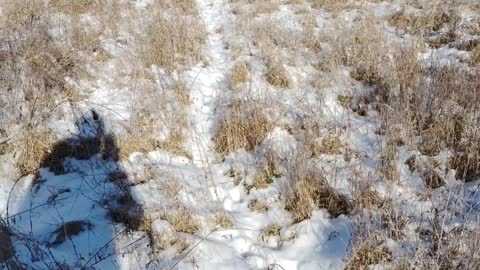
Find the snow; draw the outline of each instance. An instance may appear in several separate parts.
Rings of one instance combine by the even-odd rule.
[[[383,198],[393,199],[402,213],[407,213],[412,219],[406,230],[413,238],[417,227],[432,218],[433,214],[427,211],[438,200],[447,196],[452,199],[451,208],[459,207],[461,197],[470,209],[480,209],[475,183],[460,185],[451,171],[446,174],[447,185],[434,191],[428,190],[418,172],[411,172],[405,164],[407,159],[418,152],[401,147],[397,160],[401,181],[391,186],[373,176],[381,163],[385,140],[384,136],[376,133],[381,124],[377,112],[368,111],[368,117],[358,116],[339,105],[338,95],[367,93],[370,89],[350,80],[348,69],[342,67],[324,80],[320,92],[312,91],[312,77],[322,76],[305,61],[295,59],[285,65],[291,80],[291,87],[280,91],[269,85],[262,78],[265,69],[260,51],[251,48],[251,55],[238,57],[249,61],[253,79],[248,88],[236,92],[228,90],[229,71],[237,59],[224,45],[231,42],[232,21],[225,15],[231,11],[230,0],[197,0],[198,10],[208,34],[205,50],[206,59],[187,70],[168,74],[159,67],[147,67],[159,85],[164,77],[171,79],[187,78],[191,102],[188,112],[191,131],[184,146],[191,154],[191,159],[159,149],[145,153],[134,153],[124,160],[105,159],[99,154],[83,160],[68,157],[64,163],[67,173],[57,176],[46,168],[40,169],[38,175],[22,177],[15,185],[6,175],[14,175],[13,156],[0,155],[0,215],[5,218],[19,236],[14,238],[17,255],[36,269],[52,269],[64,263],[74,269],[204,269],[342,269],[354,238],[354,222],[351,216],[332,217],[325,209],[314,210],[310,219],[294,223],[283,202],[287,178],[284,174],[278,177],[267,188],[246,190],[245,186],[252,183],[266,152],[272,150],[280,160],[285,160],[304,146],[282,126],[302,117],[320,119],[322,126],[318,139],[331,135],[338,136],[342,142],[342,150],[347,149],[353,153],[351,160],[345,160],[343,156],[326,154],[311,159],[308,164],[326,173],[328,183],[343,194],[353,197],[356,186],[367,184]],[[137,99],[147,99],[131,84],[133,69],[127,61],[128,46],[105,38],[101,45],[114,59],[90,67],[96,74],[95,80],[76,82],[89,97],[75,104],[66,103],[60,107],[61,116],[49,119],[49,126],[60,140],[92,135],[95,127],[78,125],[78,119],[88,118],[92,109],[100,114],[106,131],[125,131],[125,122],[130,121]],[[266,109],[269,118],[278,120],[278,124],[254,151],[238,150],[220,159],[214,151],[213,138],[222,102],[246,93],[255,101],[264,98],[276,105]],[[151,236],[144,231],[128,231],[125,224],[113,222],[108,211],[119,188],[108,179],[111,172],[126,173],[128,189],[136,203],[141,205],[144,217],[151,225]],[[443,47],[426,51],[417,57],[426,67],[438,63],[445,65],[468,60],[469,54],[454,48]],[[179,232],[161,215],[177,209],[186,209],[201,225],[199,231],[193,234]],[[261,14],[261,19],[284,23],[286,30],[295,33],[302,29],[300,21],[287,4],[269,16]],[[57,245],[55,231],[72,220],[86,222],[82,232]],[[371,4],[376,17],[389,17],[398,11],[399,5]],[[397,241],[387,238],[387,246],[395,255],[404,256],[409,250]],[[156,254],[149,238],[165,236],[170,245]],[[475,224],[475,214],[469,213],[450,222],[449,228],[464,224]],[[322,11],[315,18],[319,29],[332,27],[331,18]],[[229,228],[222,228],[214,221],[217,213],[224,213],[234,224]],[[443,152],[436,157],[441,169],[446,172],[449,153]],[[340,14],[342,20],[354,22],[359,11],[355,10]],[[250,205],[253,201],[265,203],[269,209],[264,212],[253,211]],[[146,11],[154,0],[141,0],[134,3],[135,8]],[[166,139],[169,131],[159,124],[157,138]],[[229,174],[232,169],[241,173],[241,181],[237,184]],[[33,255],[27,244],[32,240],[38,244],[38,253]],[[266,232],[267,226],[279,226],[279,232],[271,235]],[[168,184],[178,185],[178,190],[172,196]],[[188,242],[187,250],[180,251],[181,240]],[[247,37],[238,37],[237,43],[248,43]],[[428,194],[433,199],[424,201],[419,194]],[[374,269],[384,269],[381,264]],[[145,86],[141,80],[138,87]]]
[[[223,1],[198,1],[198,7],[203,20],[206,25],[208,36],[206,47],[207,51],[208,62],[206,67],[198,66],[190,72],[192,80],[190,92],[193,102],[190,114],[192,125],[192,131],[191,142],[187,143],[192,152],[192,161],[198,166],[203,167],[207,167],[209,163],[213,161],[212,144],[213,125],[215,118],[215,109],[218,93],[226,88],[227,82],[227,58],[222,39],[222,35],[220,31],[222,27],[225,9],[225,5]]]

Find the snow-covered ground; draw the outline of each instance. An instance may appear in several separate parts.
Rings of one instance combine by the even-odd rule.
[[[91,77],[74,82],[86,97],[79,102],[59,105],[60,115],[49,120],[49,127],[59,139],[41,164],[53,165],[60,151],[72,151],[71,145],[78,145],[75,150],[87,153],[82,156],[68,156],[60,162],[60,168],[40,168],[37,173],[15,179],[14,155],[0,155],[0,215],[6,224],[0,223],[0,240],[4,225],[10,228],[9,238],[15,251],[15,262],[0,264],[7,269],[21,266],[31,269],[344,269],[361,234],[357,224],[385,224],[384,212],[396,216],[402,236],[392,236],[381,243],[395,256],[406,258],[416,248],[419,231],[443,218],[441,233],[453,233],[459,228],[478,228],[480,214],[478,180],[463,183],[455,178],[455,170],[448,168],[448,150],[430,158],[404,145],[398,147],[394,163],[399,172],[397,183],[384,182],[377,169],[383,165],[387,138],[380,130],[383,124],[378,111],[370,106],[361,114],[343,106],[339,97],[362,97],[376,89],[351,78],[349,67],[341,65],[330,71],[316,67],[324,59],[296,42],[304,42],[302,31],[313,21],[313,34],[334,30],[339,23],[347,29],[362,18],[364,9],[371,10],[376,19],[388,19],[398,12],[399,3],[363,3],[334,15],[324,9],[312,9],[305,1],[271,1],[276,8],[254,1],[196,0],[199,18],[207,30],[202,61],[184,69],[168,72],[157,66],[145,67],[140,77],[131,64],[134,38],[125,34],[124,40],[102,39],[102,48],[111,55],[105,62],[93,62],[88,65]],[[181,155],[160,147],[119,157],[120,143],[134,118],[134,111],[142,104],[150,104],[146,114],[158,112],[165,119],[181,108],[168,87],[179,78],[185,81],[190,101],[186,110],[187,126],[182,146],[189,155]],[[358,194],[361,188],[377,193],[382,203],[371,208],[355,205],[355,213],[332,215],[327,209],[315,208],[309,218],[296,222],[285,206],[293,169],[290,161],[299,158],[296,166],[322,172],[328,185],[340,194],[359,204]],[[248,101],[260,106],[274,126],[263,141],[251,151],[240,149],[222,156],[215,152],[215,133],[228,103],[235,100]],[[446,46],[424,50],[416,59],[425,67],[454,64],[465,65],[473,53]],[[432,189],[422,181],[422,172],[412,170],[408,164],[412,157],[422,162],[434,160],[446,185]],[[288,75],[289,85],[282,89],[267,82],[265,75],[274,63],[280,63]],[[278,160],[278,172],[266,186],[254,186],[256,179],[270,155]],[[330,137],[340,140],[336,150],[306,155],[306,139],[311,135],[320,146]],[[232,90],[229,83],[233,66],[239,62],[247,62],[250,80]],[[151,136],[166,139],[171,132],[169,125],[154,123]],[[407,44],[408,34],[398,34],[395,29],[386,27],[391,44]],[[127,7],[143,12],[156,2],[146,0]],[[325,57],[332,48],[327,39],[315,44]],[[261,35],[268,36],[275,49],[267,50]],[[371,269],[391,269],[374,261]],[[132,22],[133,28],[146,22],[141,18]],[[143,96],[147,87],[154,89],[151,96]],[[479,14],[466,13],[465,18],[479,18]]]
[[[192,81],[189,86],[190,90],[190,94],[193,102],[190,114],[192,125],[192,136],[189,137],[191,141],[188,145],[192,152],[192,157],[193,161],[197,166],[207,168],[214,159],[212,141],[212,137],[215,120],[215,108],[218,95],[227,85],[228,60],[226,51],[223,44],[222,35],[220,31],[224,23],[224,13],[226,9],[224,1],[198,1],[198,8],[202,19],[206,26],[208,35],[206,47],[207,61],[206,67],[199,66],[193,69],[189,72]]]

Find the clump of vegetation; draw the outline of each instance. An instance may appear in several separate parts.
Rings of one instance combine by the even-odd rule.
[[[232,228],[233,226],[233,222],[229,216],[225,213],[220,213],[215,216],[215,223],[220,227],[226,229]]]
[[[294,222],[300,222],[311,217],[312,211],[317,208],[321,208],[325,209],[334,217],[344,214],[349,214],[352,209],[352,205],[350,201],[345,195],[341,194],[329,185],[321,172],[305,166],[301,160],[291,160],[289,167],[289,181],[285,201],[285,207],[292,215]]]
[[[225,114],[218,124],[214,138],[215,146],[215,150],[219,153],[223,155],[234,151],[243,148],[248,151],[252,150],[264,140],[268,133],[272,129],[272,125],[262,112],[261,109],[254,104],[240,101],[234,101],[232,104],[228,105]]]
[[[180,68],[183,66],[195,63],[203,59],[201,51],[202,45],[205,41],[205,32],[203,28],[198,26],[197,22],[194,24],[197,26],[192,27],[192,22],[186,17],[179,15],[174,19],[167,17],[164,15],[159,15],[155,20],[148,25],[142,38],[138,52],[141,58],[147,67],[154,65],[164,68],[170,72],[175,68]],[[172,19],[176,21],[173,29],[171,23]]]
[[[196,2],[193,0],[155,0],[154,5],[159,8],[164,9],[172,8],[177,12],[182,15],[197,15],[198,13]]]
[[[12,242],[11,237],[11,233],[9,229],[6,224],[3,224],[3,220],[1,220],[0,227],[0,240],[2,244],[1,246],[0,244],[0,264],[5,264],[15,255],[15,251]]]
[[[380,171],[386,181],[390,183],[398,183],[399,179],[400,179],[400,175],[399,171],[397,167],[397,159],[398,145],[395,140],[388,140],[385,148],[382,152],[382,158],[380,167]]]
[[[149,220],[145,219],[144,212],[142,206],[137,203],[130,194],[129,187],[126,186],[126,182],[122,181],[117,183],[118,194],[114,195],[114,203],[108,207],[108,212],[110,217],[114,222],[123,224],[130,230],[144,230],[147,228]]]
[[[356,269],[369,269],[369,266],[378,264],[382,262],[387,262],[391,260],[392,254],[381,240],[379,236],[372,235],[366,239],[358,240],[357,244],[352,252],[352,254],[348,261],[346,262],[345,269],[351,270]]]
[[[243,62],[237,62],[239,63],[235,63],[233,67],[232,67],[230,79],[230,88],[234,88],[240,84],[243,83],[247,82],[249,79],[249,70],[247,64]]]
[[[245,186],[248,193],[252,188],[261,189],[267,188],[273,182],[273,178],[277,178],[281,176],[275,155],[271,152],[267,152],[266,157],[263,163],[264,163],[260,170],[258,170],[256,174],[252,183]]]
[[[267,188],[272,182],[273,184],[273,179],[266,173],[263,171],[259,171],[255,176],[253,181],[252,183],[245,186],[247,192],[251,192],[249,191],[254,188],[257,189],[262,189]]]
[[[87,221],[71,221],[60,225],[53,233],[54,236],[55,234],[55,240],[51,243],[48,245],[53,246],[57,246],[65,242],[67,240],[72,238],[70,237],[77,235],[86,230],[91,230],[93,227],[93,225]]]
[[[268,205],[267,205],[263,202],[260,201],[256,199],[253,199],[253,200],[249,202],[248,207],[251,211],[254,211],[259,213],[263,213],[268,211],[269,209]]]
[[[337,95],[337,100],[340,105],[344,108],[347,109],[351,108],[353,100],[353,97],[351,96],[343,95],[339,95],[338,97]]]
[[[341,144],[340,140],[338,136],[331,136],[324,138],[321,143],[317,150],[319,154],[323,154],[334,155],[340,154],[340,150]]]
[[[375,208],[379,208],[384,204],[384,200],[381,198],[377,192],[369,188],[366,188],[362,190],[355,196],[353,204],[359,207],[367,209]]]
[[[344,10],[348,7],[348,0],[312,0],[311,3],[312,8],[323,9],[324,9],[330,12],[338,12]]]
[[[49,131],[38,128],[33,129],[27,129],[28,134],[24,134],[29,138],[25,140],[16,164],[19,172],[22,175],[33,173],[41,167],[45,166],[50,167],[56,167],[50,162],[41,162],[46,160],[49,152],[53,147],[54,143],[54,139],[52,135]]]
[[[480,44],[476,46],[471,52],[471,62],[475,64],[479,64],[480,62]]]
[[[402,10],[394,15],[389,21],[390,24],[400,29],[416,34],[422,35],[428,32],[438,31],[446,24],[454,24],[457,17],[440,5],[439,7],[434,7],[430,9],[428,7],[422,12],[418,15],[413,13],[409,13],[404,10]]]
[[[96,8],[100,8],[96,5],[100,4],[97,1],[93,0],[82,0],[71,2],[73,1],[59,0],[50,0],[49,2],[50,6],[57,10],[70,14],[82,14],[91,11]]]
[[[243,178],[243,177],[242,173],[238,170],[231,168],[225,175],[233,179],[233,181],[234,185],[238,186]]]
[[[276,224],[271,224],[262,230],[262,235],[269,237],[280,236],[282,227],[280,225]]]
[[[190,212],[183,207],[179,209],[172,212],[166,212],[162,215],[162,219],[167,221],[174,227],[177,232],[181,232],[190,234],[194,234],[199,231],[200,227],[198,222]]]
[[[279,63],[271,63],[268,68],[268,72],[265,74],[267,82],[273,86],[280,88],[286,88],[290,85],[284,66]]]

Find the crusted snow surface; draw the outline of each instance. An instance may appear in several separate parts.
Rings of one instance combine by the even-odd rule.
[[[189,108],[190,134],[186,136],[185,149],[191,153],[191,158],[175,155],[161,149],[142,154],[136,152],[124,160],[104,159],[99,153],[83,160],[68,157],[64,163],[66,174],[57,175],[45,168],[14,183],[4,175],[14,175],[12,156],[0,156],[0,212],[17,235],[13,239],[18,257],[35,269],[144,269],[342,269],[354,236],[352,217],[343,215],[334,218],[324,209],[315,210],[309,219],[294,223],[283,201],[287,180],[286,168],[279,168],[282,172],[267,188],[246,190],[245,186],[253,182],[258,170],[261,154],[272,150],[279,159],[287,159],[291,153],[302,149],[296,138],[279,124],[254,151],[237,150],[221,160],[216,156],[212,139],[215,129],[221,95],[233,98],[241,93],[227,93],[229,72],[233,62],[225,45],[225,36],[229,35],[231,7],[226,0],[197,0],[198,11],[206,27],[208,36],[205,46],[206,61],[181,75],[187,78],[192,103]],[[263,81],[264,67],[253,53],[250,61],[252,73],[251,96],[270,95],[275,104],[286,105],[286,118],[309,113],[324,116],[327,128],[323,133],[334,130],[340,141],[351,149],[353,158],[349,161],[340,156],[326,154],[313,158],[312,163],[330,176],[327,180],[330,185],[344,194],[352,195],[352,177],[371,179],[381,162],[381,152],[385,145],[384,137],[376,132],[381,123],[373,109],[364,117],[352,113],[338,104],[338,96],[368,90],[357,82],[352,83],[347,70],[340,70],[335,76],[341,79],[322,88],[321,99],[312,90],[309,78],[315,76],[311,67],[287,66],[292,85],[287,89],[266,94],[270,86]],[[115,58],[101,67],[94,82],[80,82],[79,88],[89,89],[88,98],[73,109],[66,104],[63,119],[52,119],[50,126],[60,138],[67,139],[90,134],[92,108],[100,114],[105,129],[111,131],[121,130],[122,122],[129,118],[133,106],[128,65]],[[418,219],[409,224],[412,234],[417,225],[432,217],[432,213],[424,213],[433,202],[417,199],[418,192],[429,192],[418,174],[410,172],[404,162],[417,152],[401,148],[397,166],[400,170],[400,182],[393,188],[373,179],[373,189],[383,198],[389,198],[398,203],[400,210]],[[125,174],[130,196],[141,206],[142,218],[149,222],[151,235],[141,230],[130,230],[123,224],[113,221],[109,212],[112,197],[118,194],[118,186],[111,181],[112,172]],[[453,203],[461,199],[473,209],[480,209],[477,181],[464,186],[459,184],[451,173],[445,177],[448,185],[430,193],[433,201],[448,197]],[[164,216],[183,208],[201,225],[196,233],[179,232]],[[467,58],[467,54],[451,48],[442,48],[419,55],[419,60],[427,65],[434,59],[446,64]],[[294,31],[301,26],[287,5],[274,15]],[[383,2],[372,7],[377,17],[389,17],[399,8]],[[113,42],[104,41],[103,47],[112,54],[120,57],[126,48]],[[216,220],[219,213],[224,215],[233,223],[227,228],[220,227]],[[407,251],[391,239],[386,243],[396,255]],[[157,251],[154,246],[159,237],[166,237],[167,246]],[[134,1],[136,8],[147,9],[153,0]],[[330,27],[330,20],[316,16],[318,27]],[[252,202],[263,203],[267,208],[261,211],[253,210]],[[342,15],[346,21],[354,21],[355,11]],[[268,108],[273,117],[283,113],[280,108]],[[467,217],[467,225],[476,223],[475,213]],[[78,232],[73,229],[66,229],[71,222],[77,222]],[[446,225],[453,226],[466,221],[459,218]],[[84,118],[86,126],[74,122]],[[243,179],[238,184],[237,174]],[[237,37],[240,44],[244,37]]]
[[[193,103],[191,107],[190,117],[192,124],[192,133],[191,140],[188,144],[192,152],[192,158],[194,163],[201,167],[207,167],[209,163],[213,161],[212,148],[212,134],[215,115],[215,109],[218,93],[226,88],[227,80],[227,54],[224,48],[223,37],[220,30],[223,25],[224,17],[226,9],[223,1],[198,1],[198,8],[207,30],[208,35],[206,47],[208,62],[205,66],[199,66],[190,71],[192,81],[190,85],[190,93]]]

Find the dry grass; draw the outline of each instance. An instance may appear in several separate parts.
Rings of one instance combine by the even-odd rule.
[[[252,150],[263,141],[267,134],[272,129],[272,125],[264,115],[261,110],[256,104],[239,101],[235,101],[228,105],[225,114],[219,122],[217,128],[214,138],[215,146],[215,150],[219,153],[223,155],[243,148],[248,151]]]
[[[288,162],[288,174],[289,182],[286,192],[285,203],[285,207],[292,215],[294,222],[300,222],[311,217],[312,211],[317,208],[325,208],[333,217],[337,217],[342,214],[349,214],[352,209],[351,201],[346,196],[341,194],[329,185],[321,172],[315,169],[307,167],[308,162],[301,157],[293,157]]]
[[[54,139],[52,135],[48,131],[38,128],[30,128],[25,131],[25,140],[23,141],[19,156],[16,164],[20,174],[21,175],[33,173],[37,170],[44,165],[42,161],[47,157],[54,144]]]
[[[272,182],[273,184],[273,180],[264,170],[263,172],[262,170],[257,172],[252,183],[245,186],[245,188],[247,191],[247,193],[249,193],[251,189],[255,188],[256,189],[264,189],[268,187]]]
[[[369,188],[362,189],[355,197],[354,201],[354,205],[357,207],[368,209],[376,208],[380,208],[384,203],[384,200],[380,197],[378,193],[373,190]]]
[[[251,184],[245,186],[248,194],[252,188],[259,189],[264,189],[268,187],[273,182],[273,178],[277,178],[281,176],[278,166],[277,162],[276,157],[272,152],[268,152],[262,166],[257,172]]]
[[[321,143],[317,148],[315,152],[315,153],[320,154],[335,155],[340,154],[341,142],[338,136],[331,136],[323,139]]]
[[[230,83],[230,88],[233,89],[238,86],[238,85],[249,81],[250,73],[247,63],[241,62],[236,62],[232,68],[231,73],[230,80],[229,85]]]
[[[119,136],[120,158],[128,158],[130,154],[137,152],[146,153],[158,149],[164,150],[176,155],[184,156],[190,159],[190,153],[185,150],[184,145],[184,135],[187,131],[189,126],[187,116],[187,108],[189,100],[189,96],[186,89],[178,82],[173,85],[174,89],[171,95],[158,94],[153,91],[146,91],[142,93],[150,98],[146,99],[144,95],[138,97],[139,100],[132,117],[131,116],[126,134]],[[159,139],[159,127],[162,127],[162,131],[164,138]],[[171,103],[175,103],[175,110],[171,109]]]
[[[400,29],[411,32],[415,34],[423,35],[428,32],[437,31],[446,24],[454,24],[456,19],[457,19],[451,11],[447,10],[447,7],[441,4],[435,3],[439,1],[432,1],[432,7],[425,7],[423,11],[418,15],[406,12],[404,9],[394,15],[389,21],[390,24]]]
[[[301,52],[303,43],[303,37],[301,32],[284,26],[284,24],[281,20],[272,18],[268,16],[265,17],[260,20],[254,20],[247,14],[239,14],[237,21],[237,27],[238,35],[248,38],[248,47],[243,44],[239,44],[234,40],[230,40],[230,43],[236,47],[232,48],[236,54],[247,56],[251,54],[254,54],[264,59],[278,58],[281,62],[295,61]]]
[[[188,17],[176,14],[176,17],[167,16],[163,14],[158,14],[154,20],[147,25],[143,36],[139,37],[139,43],[138,54],[147,67],[154,65],[164,68],[168,71],[172,71],[177,68],[181,68],[198,62],[203,59],[201,50],[205,40],[206,34],[205,30],[197,17]],[[173,27],[172,22],[176,22]]]
[[[343,108],[347,109],[352,107],[353,98],[352,96],[340,95],[338,96],[337,97],[337,101]]]
[[[79,20],[78,14],[94,8],[89,5],[94,1],[80,1],[69,3],[60,0],[47,3],[40,1],[33,3],[22,1],[11,1],[3,4],[2,15],[6,18],[0,22],[0,41],[3,49],[0,49],[0,92],[2,96],[0,100],[0,114],[9,116],[0,119],[0,126],[5,127],[6,137],[11,136],[15,126],[19,127],[20,137],[16,136],[14,147],[19,150],[18,166],[21,174],[30,172],[38,167],[49,149],[53,147],[53,138],[46,129],[42,129],[48,119],[55,113],[58,106],[66,101],[75,102],[84,98],[65,78],[74,79],[85,74],[83,53],[89,53],[99,47],[99,37],[102,27],[97,31],[87,31]],[[52,33],[51,29],[54,25],[52,19],[56,10],[64,8],[72,16],[70,21],[64,24],[66,31],[60,31],[56,34]],[[101,17],[105,14],[96,13]]]
[[[179,209],[172,212],[173,213],[167,212],[163,213],[162,219],[167,221],[174,227],[177,232],[181,232],[190,234],[194,234],[199,231],[200,227],[199,223],[190,212],[183,207]]]
[[[133,198],[130,193],[129,187],[127,185],[126,181],[115,182],[117,190],[114,196],[115,206],[109,206],[108,211],[109,216],[114,222],[123,224],[128,229],[132,231],[136,231],[140,230],[147,231],[149,227],[150,221],[144,216],[144,212],[142,206],[137,203]]]
[[[1,93],[8,93],[8,106],[19,106],[20,102],[25,103],[26,111],[21,114],[18,120],[28,122],[36,117],[41,119],[56,103],[66,87],[65,76],[73,76],[78,61],[74,52],[58,45],[48,31],[49,25],[49,20],[47,7],[39,2],[27,4],[21,1],[15,1],[6,5],[2,13],[7,18],[0,28],[0,42],[4,45],[2,50],[10,48],[6,51],[0,51],[2,58],[0,62],[2,86]]]
[[[86,230],[90,230],[94,227],[91,223],[84,221],[73,221],[62,224],[52,233],[56,235],[55,240],[51,243],[49,245],[54,247],[63,243],[67,240],[71,239],[71,237],[77,235]]]
[[[259,213],[263,213],[268,211],[269,209],[268,205],[265,203],[257,200],[257,199],[253,199],[255,200],[250,201],[248,205],[248,208],[252,211],[258,212]]]
[[[238,170],[231,168],[225,175],[233,179],[233,183],[235,186],[239,185],[243,177],[242,173]]]
[[[3,220],[1,220],[0,227],[0,241],[3,245],[0,245],[0,264],[3,265],[15,255],[15,250],[12,243],[11,237],[11,233],[7,226],[8,225],[3,224]]]
[[[266,80],[266,81],[273,86],[280,88],[287,88],[290,84],[285,67],[280,63],[278,61],[274,61],[274,62],[269,64],[267,73],[265,74]]]
[[[279,236],[281,235],[281,231],[282,227],[280,225],[276,224],[271,224],[262,230],[262,235],[266,237],[272,237]]]
[[[382,241],[381,241],[379,236],[375,235],[372,235],[366,239],[362,239],[357,241],[354,249],[351,256],[347,262],[344,269],[353,270],[359,269],[363,270],[370,269],[369,266],[378,264],[384,262],[388,262],[391,258],[391,253]]]
[[[196,2],[193,0],[155,0],[154,3],[155,6],[161,9],[169,9],[173,8],[174,9],[182,15],[197,15],[198,11],[197,10]]]
[[[473,111],[478,110],[479,104],[477,91],[480,87],[479,77],[473,75],[478,69],[474,67],[468,72],[452,66],[442,67],[434,65],[431,69],[426,69],[418,63],[417,55],[422,49],[421,42],[415,39],[407,46],[388,48],[386,38],[381,34],[373,34],[384,32],[375,19],[366,17],[350,28],[344,29],[327,39],[337,45],[327,60],[331,66],[343,64],[351,67],[351,78],[360,81],[372,89],[369,97],[364,97],[364,102],[371,103],[370,107],[380,111],[383,119],[383,131],[386,135],[387,145],[383,154],[381,170],[386,179],[395,182],[398,177],[396,158],[400,133],[409,137],[406,141],[409,147],[420,150],[423,154],[433,156],[444,150],[453,150],[457,161],[452,161],[452,168],[457,169],[459,179],[471,179],[478,175],[478,156],[476,148],[472,143],[477,140],[476,128],[472,128],[467,132],[464,127],[477,127],[480,121]],[[433,17],[428,29],[432,31],[449,22],[455,18],[442,18],[441,12]],[[440,186],[442,182],[434,173],[425,173],[424,177],[428,186]],[[354,110],[355,100],[347,97],[339,97],[339,103]]]
[[[397,141],[388,139],[385,149],[383,149],[382,154],[381,160],[380,173],[383,175],[385,180],[390,183],[398,183],[400,177],[400,173],[397,167],[397,158],[398,146]]]
[[[163,181],[161,185],[162,187],[163,192],[171,199],[175,199],[177,198],[179,193],[182,189],[182,187],[181,183],[177,180],[173,178],[171,179],[170,179]]]
[[[307,2],[311,2],[311,4],[312,8],[321,9],[325,9],[326,11],[333,12],[337,12],[345,10],[349,6],[348,4],[349,0],[310,0]]]
[[[56,10],[70,15],[74,14],[75,15],[87,13],[97,9],[102,7],[100,6],[103,6],[98,2],[100,1],[92,0],[81,0],[77,1],[59,0],[49,0],[49,4],[52,8]]]
[[[278,10],[279,6],[279,3],[275,1],[253,0],[229,0],[229,2],[234,4],[233,14],[251,17],[255,17],[261,15],[270,14]]]
[[[191,101],[190,92],[185,83],[181,82],[176,82],[173,87],[176,98],[183,106],[187,106],[191,104]]]
[[[225,213],[220,213],[215,216],[215,224],[216,224],[220,227],[226,229],[232,228],[233,226],[233,222],[229,216]]]
[[[138,152],[142,153],[146,153],[155,149],[155,142],[151,139],[142,136],[137,133],[134,128],[128,130],[126,135],[121,137],[118,142],[120,150],[120,157],[127,160],[129,156],[133,153]]]
[[[472,50],[471,55],[471,62],[474,64],[480,64],[480,44],[478,45]]]

